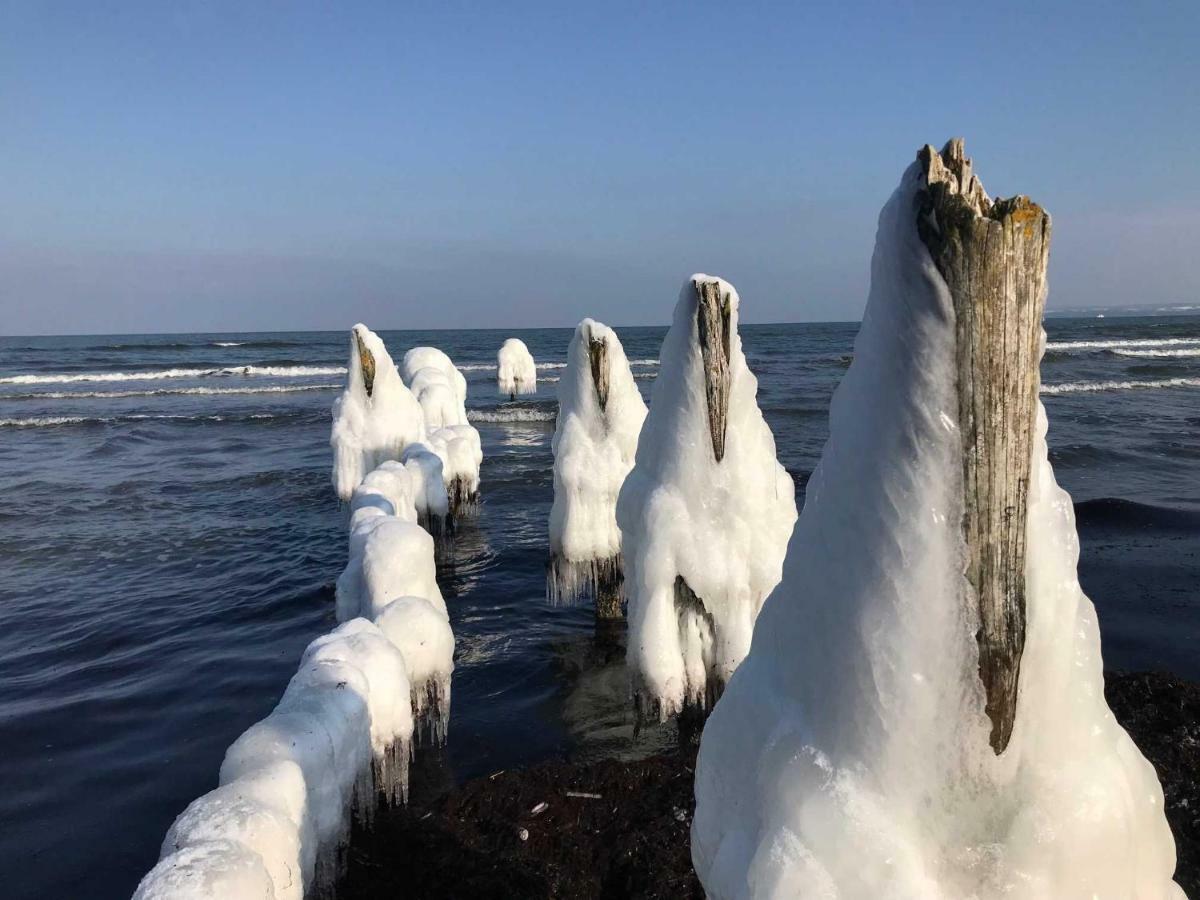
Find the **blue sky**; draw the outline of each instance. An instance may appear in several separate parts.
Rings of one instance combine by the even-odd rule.
[[[991,194],[1028,193],[1054,215],[1050,307],[1200,302],[1200,52],[1200,3],[813,4],[108,3],[0,2],[0,333],[340,328],[360,319],[377,328],[568,325],[587,314],[618,324],[665,323],[681,280],[698,269],[727,277],[739,288],[747,322],[856,319],[862,311],[877,213],[920,145],[962,135]]]

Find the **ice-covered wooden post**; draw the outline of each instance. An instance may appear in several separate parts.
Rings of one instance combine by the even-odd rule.
[[[646,410],[617,333],[603,324],[588,318],[579,323],[568,349],[567,363],[558,386],[559,407],[551,446],[554,456],[554,499],[549,522],[550,554],[547,569],[547,598],[554,603],[569,603],[591,594],[598,620],[621,619],[623,599],[622,537],[615,518],[616,499],[633,461]]]
[[[986,692],[986,712],[992,724],[990,742],[997,755],[1005,750],[1012,732],[1026,625],[1025,576],[1027,499],[1039,377],[1040,337],[1045,295],[1050,227],[1050,215],[1025,196],[990,201],[972,170],[961,139],[951,139],[939,153],[929,144],[918,153],[928,184],[917,196],[918,232],[949,289],[956,317],[957,390],[962,441],[966,573],[978,611],[979,672]]]

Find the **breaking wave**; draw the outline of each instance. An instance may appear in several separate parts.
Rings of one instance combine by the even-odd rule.
[[[1053,395],[1076,393],[1182,387],[1200,387],[1200,378],[1192,377],[1179,377],[1152,381],[1146,380],[1084,382],[1042,385],[1041,393]]]
[[[85,382],[111,382],[157,380],[165,379],[240,376],[279,377],[303,377],[337,375],[346,374],[346,368],[339,366],[268,366],[246,365],[220,368],[178,368],[138,372],[96,372],[43,374],[28,374],[0,377],[0,384],[59,384]]]
[[[1113,353],[1120,356],[1139,358],[1175,358],[1200,357],[1200,346],[1186,349],[1113,349]]]
[[[312,414],[306,411],[302,413],[257,413],[249,415],[233,415],[137,414],[89,417],[79,416],[53,416],[0,419],[0,427],[26,428],[57,427],[79,425],[103,425],[147,421],[224,422],[240,422],[250,420],[262,420],[286,418],[293,419]]]
[[[116,399],[140,397],[194,395],[245,395],[335,390],[342,386],[338,384],[266,385],[259,387],[235,387],[231,388],[209,387],[170,388],[148,390],[80,391],[54,391],[6,394],[0,394],[0,400],[92,399]]]
[[[517,408],[513,409],[487,410],[468,410],[468,419],[472,421],[490,423],[523,422],[545,422],[554,421],[557,415],[557,411],[546,409]]]
[[[1145,347],[1194,346],[1200,345],[1200,338],[1164,338],[1160,339],[1136,339],[1114,340],[1049,342],[1045,346],[1047,351],[1096,350],[1109,350]]]

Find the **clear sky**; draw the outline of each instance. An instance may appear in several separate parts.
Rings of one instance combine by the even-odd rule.
[[[990,194],[1028,193],[1054,215],[1050,307],[1200,303],[1200,2],[1076,3],[589,3],[23,2],[0,1],[0,333],[105,332],[341,328],[361,319],[375,328],[570,325],[586,314],[619,324],[665,323],[682,279],[695,270],[725,276],[739,288],[746,322],[857,319],[864,303],[876,215],[920,145],[962,135]]]

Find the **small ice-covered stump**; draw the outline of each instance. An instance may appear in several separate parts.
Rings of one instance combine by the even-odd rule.
[[[334,458],[332,478],[338,497],[347,502],[364,476],[385,461],[398,459],[407,445],[425,439],[424,417],[420,404],[403,382],[381,339],[361,323],[352,328],[346,387],[333,404],[333,421],[330,441]]]
[[[591,594],[598,619],[621,617],[623,571],[620,530],[616,521],[616,503],[620,488],[633,465],[639,435],[647,408],[636,386],[623,348],[614,330],[591,319],[584,319],[575,330],[558,390],[559,405],[552,449],[554,456],[554,499],[550,517],[550,558],[547,575],[547,595],[551,603],[569,602]]]
[[[880,214],[868,302],[851,366],[833,397],[828,443],[807,487],[805,506],[789,545],[783,580],[759,615],[751,651],[706,723],[699,753],[692,844],[694,866],[709,898],[790,897],[1071,900],[1099,897],[1179,900],[1183,895],[1171,879],[1176,857],[1156,774],[1106,707],[1096,613],[1077,580],[1078,541],[1070,497],[1058,487],[1047,454],[1045,413],[1037,397],[1050,217],[1026,197],[991,201],[964,156],[961,140],[923,149]]]
[[[427,434],[427,444],[442,460],[451,518],[473,512],[478,499],[479,476],[483,455],[479,433],[467,420],[466,404],[467,380],[444,352],[434,347],[415,347],[406,353],[401,367],[403,378],[422,408]]]
[[[747,366],[737,328],[739,299],[732,286],[720,279],[696,274],[683,287],[661,353],[659,374],[638,443],[635,464],[620,490],[616,516],[622,537],[629,630],[627,656],[639,718],[664,719],[688,707],[707,709],[749,650],[754,623],[765,598],[779,580],[787,542],[796,518],[794,484],[776,457],[775,440],[756,403],[757,381]]]
[[[520,394],[531,394],[536,392],[536,366],[533,358],[524,342],[515,338],[509,338],[504,343],[497,354],[497,377],[498,393],[513,399]]]

